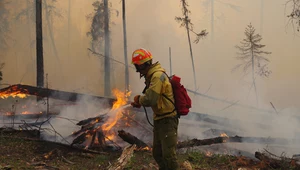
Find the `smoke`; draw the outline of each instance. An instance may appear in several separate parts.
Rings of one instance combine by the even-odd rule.
[[[240,7],[240,11],[233,10],[223,3],[215,3],[215,16],[224,13],[225,21],[221,21],[216,17],[214,21],[214,41],[209,38],[200,41],[197,45],[193,44],[196,67],[198,87],[197,91],[235,104],[226,103],[192,95],[193,107],[191,111],[206,114],[218,123],[203,121],[198,122],[199,118],[196,114],[191,114],[180,119],[179,133],[181,139],[192,138],[201,138],[209,137],[202,132],[212,129],[218,129],[242,136],[275,137],[289,139],[297,138],[299,123],[297,115],[299,114],[299,105],[298,94],[300,85],[299,72],[299,54],[298,50],[299,38],[294,35],[291,27],[286,27],[283,2],[279,0],[265,3],[264,15],[262,23],[259,11],[254,13],[261,3],[250,0],[242,1],[231,1],[229,2]],[[92,2],[75,0],[72,1],[71,30],[67,29],[68,17],[58,18],[53,17],[53,33],[60,59],[60,64],[53,54],[48,32],[44,31],[44,45],[45,71],[48,75],[49,88],[99,95],[104,94],[103,69],[103,60],[87,52],[91,42],[86,35],[90,27],[90,21],[85,17],[93,11]],[[155,61],[159,61],[168,72],[170,68],[168,48],[172,48],[172,69],[175,74],[181,77],[184,86],[193,90],[193,83],[191,65],[185,29],[179,27],[174,18],[181,15],[180,1],[170,0],[133,0],[127,2],[127,26],[128,60],[130,64],[130,53],[137,48],[143,47],[151,51]],[[11,2],[7,8],[10,12],[9,20],[12,26],[10,31],[15,43],[10,43],[6,56],[3,60],[6,65],[3,69],[3,82],[13,84],[21,82],[30,85],[35,84],[35,69],[31,69],[35,62],[30,53],[31,46],[33,40],[28,38],[28,33],[34,35],[34,23],[17,22],[13,17],[21,11],[16,6],[27,6],[21,2]],[[235,47],[244,37],[244,28],[251,22],[257,30],[262,29],[263,42],[266,46],[266,51],[272,52],[270,66],[273,74],[267,79],[256,79],[259,98],[259,108],[272,111],[268,112],[242,107],[237,104],[256,106],[255,96],[248,77],[239,72],[231,73],[231,69],[237,64]],[[108,111],[104,101],[99,102],[92,99],[81,99],[76,104],[57,108],[61,117],[78,120],[103,114]],[[122,23],[122,18],[112,14],[111,36],[112,54],[113,58],[119,61],[124,62]],[[189,0],[192,21],[197,29],[206,29],[210,32],[211,21],[210,19],[211,13],[209,6],[204,6],[197,0]],[[51,122],[58,132],[65,136],[79,128],[68,120],[53,117]],[[124,90],[124,65],[112,63],[112,87]],[[140,79],[134,68],[130,68],[130,87],[133,95],[140,94],[144,86],[144,81]],[[266,144],[256,145],[244,143],[240,147],[251,151],[268,146]],[[137,114],[137,119],[151,129],[142,111]],[[112,0],[112,7],[117,11],[121,12],[121,4],[119,0]],[[67,1],[60,1],[56,3],[58,8],[66,11],[68,7]],[[134,134],[139,134],[138,129],[129,129]],[[269,102],[275,104],[278,114],[273,109]],[[32,111],[37,111],[35,107],[31,107]],[[67,38],[69,32],[71,37]],[[70,51],[68,46],[70,41]]]
[[[76,101],[75,103],[71,102],[64,102],[60,101],[59,103],[56,103],[59,106],[55,110],[60,114],[52,117],[49,122],[51,123],[52,127],[48,125],[46,128],[50,128],[51,129],[53,127],[55,131],[61,135],[64,139],[53,133],[46,133],[43,137],[44,139],[54,141],[52,140],[56,140],[62,142],[66,142],[63,140],[65,139],[69,141],[69,144],[73,138],[68,137],[72,134],[72,132],[76,131],[80,129],[80,126],[75,125],[80,121],[89,118],[99,116],[108,113],[110,109],[107,105],[108,101],[104,100],[101,100],[86,96],[84,96]],[[57,139],[52,136],[56,135]],[[54,107],[55,103],[52,103]]]

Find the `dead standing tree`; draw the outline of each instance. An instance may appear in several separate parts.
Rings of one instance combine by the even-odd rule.
[[[241,45],[235,47],[238,49],[238,50],[236,59],[241,60],[242,63],[238,64],[233,68],[233,72],[241,67],[243,67],[243,71],[246,76],[249,72],[250,67],[251,68],[252,78],[252,86],[254,87],[256,98],[257,106],[258,104],[258,98],[257,91],[254,74],[256,74],[262,77],[268,77],[271,73],[267,66],[270,61],[269,59],[263,56],[264,55],[268,55],[272,53],[261,50],[265,47],[265,45],[259,44],[262,39],[261,35],[255,33],[255,29],[250,23],[246,28],[244,33],[246,37],[246,38],[241,41]]]
[[[287,17],[289,18],[289,22],[294,26],[294,24],[296,24],[296,28],[299,33],[300,29],[300,0],[288,0],[286,4],[286,5],[291,4],[291,7],[292,9],[290,13]]]
[[[194,82],[195,90],[197,90],[196,75],[194,63],[194,60],[192,48],[190,36],[190,32],[194,33],[197,36],[195,41],[194,42],[194,43],[198,43],[201,37],[202,38],[204,37],[209,33],[205,31],[207,30],[203,30],[199,33],[196,33],[193,29],[193,25],[190,18],[189,19],[189,15],[191,12],[188,8],[189,4],[188,6],[187,0],[181,0],[182,6],[182,12],[183,16],[181,17],[175,17],[175,20],[179,23],[181,23],[180,27],[185,27],[187,32],[188,41],[190,50],[190,54],[192,63],[193,74],[194,78]]]

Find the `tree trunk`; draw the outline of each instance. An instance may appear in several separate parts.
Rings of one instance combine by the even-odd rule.
[[[251,56],[252,54],[252,80],[255,92],[256,98],[256,107],[258,107],[258,98],[256,86],[254,74],[255,69],[254,71],[254,59],[253,48],[251,49],[252,53]]]
[[[261,0],[261,12],[260,16],[261,14],[260,19],[261,17],[260,24],[260,33],[262,36],[263,32],[263,26],[264,12],[264,0]]]
[[[104,95],[108,97],[109,96],[111,95],[110,80],[110,41],[109,24],[109,13],[108,4],[108,0],[104,0],[104,13],[105,17],[104,21],[105,23],[104,27],[105,35],[105,62],[104,67],[105,71],[104,80]]]
[[[213,43],[214,37],[214,0],[211,0],[211,40]]]
[[[124,52],[125,68],[125,91],[129,91],[129,70],[128,66],[127,49],[127,42],[126,25],[126,13],[125,9],[126,7],[125,0],[122,0],[122,12],[123,16],[122,14],[123,20],[123,28],[124,44]]]
[[[37,69],[37,78],[36,76],[37,87],[43,87],[44,85],[44,71],[43,52],[43,44],[42,25],[42,1],[40,0],[36,0],[36,53],[37,57],[36,61]]]
[[[71,36],[70,38],[71,34],[71,0],[69,0],[68,7],[68,59],[70,55],[70,47],[71,39],[70,41]]]
[[[190,32],[188,27],[188,23],[186,21],[186,25],[188,40],[190,51],[190,53],[192,65],[193,72],[194,82],[195,92],[197,89],[196,76],[194,62],[192,47],[190,37]]]

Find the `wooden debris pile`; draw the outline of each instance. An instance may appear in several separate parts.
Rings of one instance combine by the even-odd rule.
[[[81,129],[75,132],[71,135],[74,139],[71,144],[72,146],[75,145],[79,145],[84,144],[86,149],[94,147],[96,147],[96,146],[102,149],[103,150],[105,150],[107,146],[106,141],[106,137],[103,132],[102,130],[102,126],[105,122],[107,119],[107,115],[106,114],[99,116],[82,120],[75,125],[81,126]]]
[[[114,138],[119,137],[116,141],[122,139],[122,141],[133,145],[134,144],[136,145],[135,149],[146,150],[150,150],[150,146],[149,146],[144,142],[133,135],[123,130],[118,130],[117,133],[109,133],[106,131],[104,131],[107,121],[109,116],[106,114],[99,116],[90,118],[82,120],[76,124],[82,128],[71,135],[74,138],[71,145],[87,148],[85,149],[107,150],[107,149],[111,150],[118,149],[116,150],[122,149],[117,142],[110,139],[112,135]],[[129,116],[123,115],[127,119],[119,119],[115,129],[121,128],[125,128],[128,124],[128,120],[132,120],[130,122],[131,124],[135,123],[135,125],[142,126],[131,119],[128,119]]]

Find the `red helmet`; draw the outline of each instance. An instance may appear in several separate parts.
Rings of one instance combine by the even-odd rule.
[[[132,57],[132,64],[141,65],[151,60],[152,60],[152,54],[148,51],[142,48],[140,49],[138,49],[133,52]]]

